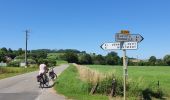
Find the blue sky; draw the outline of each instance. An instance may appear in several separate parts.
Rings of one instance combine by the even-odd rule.
[[[0,47],[5,47],[15,49],[24,48],[24,29],[31,29],[31,33],[29,33],[28,49],[39,49],[43,48],[56,49],[68,49],[66,48],[77,49],[82,51],[84,50],[88,52],[93,52],[104,55],[108,53],[108,51],[103,51],[100,47],[101,44],[105,42],[114,42],[114,35],[118,32],[123,29],[130,30],[132,34],[141,34],[145,39],[139,45],[139,50],[128,50],[127,52],[128,56],[133,57],[137,56],[142,59],[145,59],[153,55],[154,55],[158,58],[162,58],[165,54],[170,54],[170,5],[170,0],[0,0]],[[116,51],[121,56],[123,51]]]

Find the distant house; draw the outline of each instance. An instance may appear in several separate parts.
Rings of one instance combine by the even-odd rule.
[[[8,62],[12,61],[12,58],[7,56],[5,56],[6,61]]]

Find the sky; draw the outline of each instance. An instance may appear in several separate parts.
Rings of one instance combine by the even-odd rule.
[[[132,57],[137,57],[137,55],[139,59],[146,59],[152,56],[156,56],[157,58],[161,58],[170,53],[170,0],[0,0],[0,48],[3,47],[15,49],[21,48],[25,49],[25,35],[24,30],[28,29],[30,30],[28,42],[28,50],[37,49],[77,49],[81,51],[86,51],[89,53],[93,53],[105,55],[111,51],[105,51],[100,48],[100,44],[107,42],[115,42],[115,34],[123,30],[129,30],[131,34],[140,34],[145,38],[142,42],[138,44],[138,50],[127,50],[127,56]],[[122,50],[113,50],[116,52],[122,57]]]

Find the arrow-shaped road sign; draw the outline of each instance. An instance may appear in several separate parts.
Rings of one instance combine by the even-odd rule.
[[[139,34],[127,34],[117,33],[115,36],[115,41],[118,42],[138,42],[138,43],[142,41],[144,38]]]
[[[142,41],[143,41],[144,38],[139,34],[132,34],[130,40],[132,42],[138,42],[138,43]]]
[[[101,48],[105,50],[119,50],[123,49],[130,50],[138,49],[138,43],[136,42],[125,42],[121,44],[120,42],[116,42],[112,43],[105,43],[101,45]]]

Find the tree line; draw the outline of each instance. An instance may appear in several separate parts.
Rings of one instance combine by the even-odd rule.
[[[70,63],[88,64],[92,64],[107,65],[123,65],[123,58],[118,56],[119,55],[115,52],[111,52],[109,53],[105,56],[99,54],[99,55],[94,54],[96,53],[91,54],[85,53],[87,52],[80,53],[76,54],[78,53],[70,52],[66,52],[63,56],[62,58]],[[154,56],[152,56],[147,60],[141,60],[134,58],[128,58],[128,65],[133,66],[170,66],[170,55],[165,55],[163,59],[158,59]]]
[[[45,49],[39,49],[35,50],[28,50],[28,56],[27,54],[29,64],[39,64],[44,62],[48,62],[49,64],[54,65],[56,64],[56,60],[65,60],[70,63],[86,64],[90,64],[109,65],[122,65],[123,61],[123,58],[118,56],[119,55],[115,52],[111,52],[109,53],[105,56],[99,54],[91,53],[90,54],[85,52],[86,51],[81,51],[73,49],[62,49],[58,50],[54,49],[55,50]],[[20,48],[17,50],[13,50],[10,48],[8,48],[8,49],[4,47],[0,49],[0,62],[4,62],[9,64],[11,66],[19,66],[20,61],[21,62],[24,62],[25,55],[25,51]],[[152,56],[147,60],[141,60],[134,58],[128,58],[128,65],[135,66],[157,66],[170,65],[170,55],[166,55],[162,58],[164,59],[158,59],[154,56]],[[56,57],[52,58],[48,57],[49,52],[50,53],[56,53],[61,54]]]

